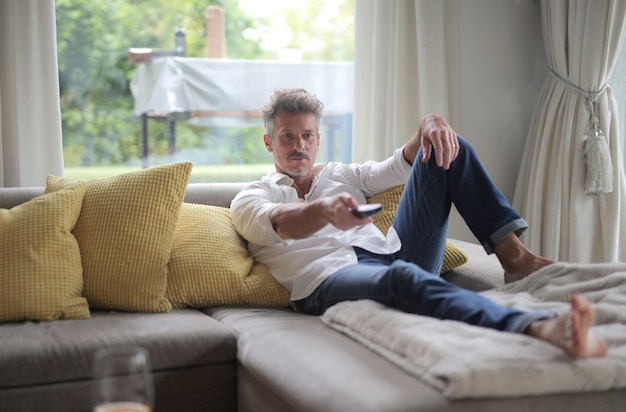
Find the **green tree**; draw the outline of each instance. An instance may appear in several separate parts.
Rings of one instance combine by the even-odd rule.
[[[128,86],[136,67],[127,62],[127,50],[132,47],[173,48],[178,15],[182,16],[186,36],[187,56],[206,57],[206,22],[204,12],[208,5],[222,6],[225,10],[226,57],[236,59],[274,59],[275,52],[261,48],[261,39],[252,39],[244,35],[247,29],[263,33],[266,20],[249,18],[239,6],[238,0],[111,0],[106,1],[80,0],[56,0],[57,40],[65,165],[70,166],[140,164],[140,123],[132,116],[134,101]],[[177,123],[177,148],[192,153],[201,153],[211,146],[212,163],[220,156],[227,161],[257,162],[271,159],[259,147],[261,129],[239,128],[226,131],[215,128],[191,126],[182,121]],[[353,22],[354,0],[347,0],[340,5],[335,17],[324,17],[326,24],[288,10],[286,16],[295,42],[309,43],[316,31],[321,45],[314,53],[306,55],[307,59],[330,60],[352,60]],[[150,122],[151,156],[167,155],[166,124]],[[307,12],[313,17],[322,8],[323,0],[310,0]],[[215,141],[221,142],[219,147],[207,145]],[[235,151],[232,146],[233,141],[238,145]]]

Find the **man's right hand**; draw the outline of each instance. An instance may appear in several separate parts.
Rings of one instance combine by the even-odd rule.
[[[274,208],[270,217],[277,234],[284,239],[300,239],[309,237],[329,223],[342,230],[346,230],[369,223],[373,222],[372,217],[362,218],[356,217],[351,211],[359,206],[355,198],[346,192],[340,194],[315,200],[307,203],[285,203]]]
[[[374,221],[371,217],[365,218],[358,218],[352,211],[357,208],[358,208],[359,204],[354,197],[347,193],[342,193],[331,197],[320,199],[319,200],[326,204],[324,206],[328,222],[332,224],[336,227],[343,230],[347,230],[357,226],[361,226]]]

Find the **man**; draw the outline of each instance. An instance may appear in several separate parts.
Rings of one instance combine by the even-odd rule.
[[[324,107],[316,97],[301,89],[278,89],[262,110],[266,131],[264,142],[267,150],[273,155],[276,171],[250,185],[236,196],[231,205],[231,215],[236,228],[248,242],[252,255],[267,266],[278,281],[290,291],[294,308],[301,313],[319,315],[332,305],[345,300],[370,299],[406,312],[446,319],[451,319],[504,331],[528,334],[560,347],[573,357],[603,356],[606,352],[606,343],[589,331],[595,319],[595,308],[581,296],[572,297],[570,311],[559,316],[549,311],[524,312],[500,306],[480,295],[446,282],[437,275],[442,265],[450,207],[453,202],[474,234],[489,253],[494,252],[504,268],[505,282],[515,281],[552,262],[529,251],[517,237],[528,227],[488,177],[471,146],[440,117],[431,115],[423,119],[415,135],[386,161],[360,164],[314,164],[320,143],[319,124]],[[385,236],[376,228],[371,217],[360,218],[351,213],[370,196],[400,184],[406,184],[392,227]]]

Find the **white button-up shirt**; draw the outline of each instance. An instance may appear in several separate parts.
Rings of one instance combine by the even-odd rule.
[[[256,261],[264,263],[279,282],[290,291],[292,301],[307,297],[322,282],[336,271],[358,261],[352,246],[357,246],[375,253],[384,254],[394,253],[400,249],[402,243],[392,226],[385,237],[373,223],[343,231],[330,223],[306,239],[281,239],[273,228],[270,219],[272,209],[282,203],[307,202],[345,192],[350,193],[361,204],[366,202],[366,198],[400,184],[405,184],[411,169],[410,164],[403,158],[402,149],[397,149],[391,157],[381,162],[370,161],[362,164],[329,163],[314,179],[310,190],[302,200],[292,186],[293,181],[289,176],[271,171],[259,181],[249,185],[236,196],[231,205],[231,216],[236,229],[248,242],[249,251]]]

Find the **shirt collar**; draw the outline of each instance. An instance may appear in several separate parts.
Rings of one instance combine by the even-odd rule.
[[[269,171],[266,177],[269,181],[278,185],[291,186],[293,185],[294,181],[292,178],[285,174],[280,173],[275,171]],[[326,169],[325,165],[322,170],[318,174],[314,176],[311,189],[309,192],[310,193],[318,182],[320,176]]]
[[[270,181],[270,182],[274,183],[278,185],[292,186],[294,182],[292,178],[291,178],[287,175],[273,171],[269,171],[271,172],[268,172],[267,177]]]

